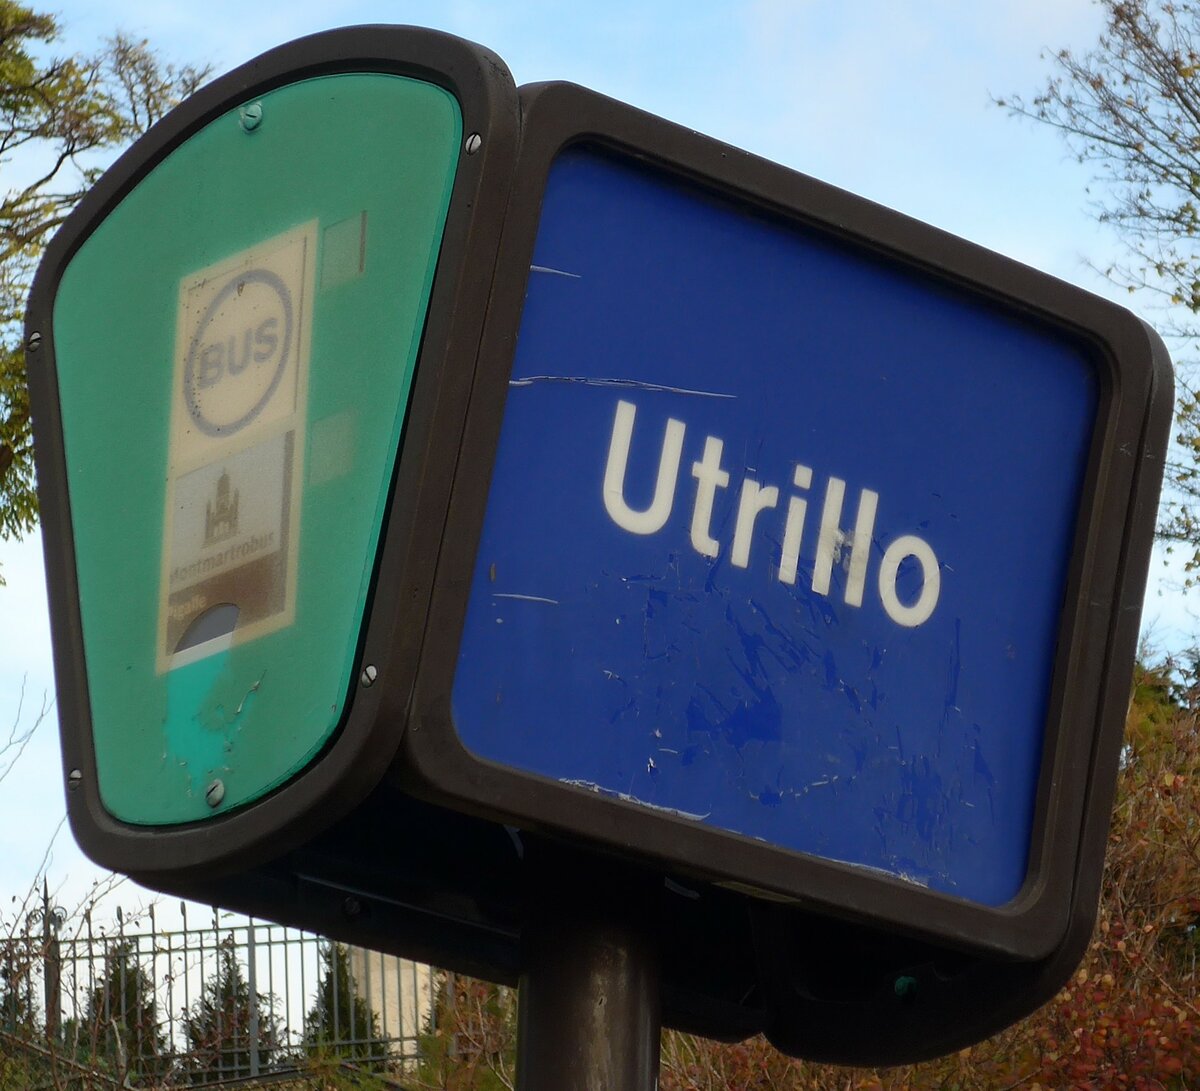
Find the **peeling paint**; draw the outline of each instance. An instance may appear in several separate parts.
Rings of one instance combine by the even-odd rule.
[[[655,811],[672,815],[693,821],[703,821],[711,816],[711,812],[695,813],[658,805],[636,797],[630,793],[618,792],[604,787],[593,782],[579,779],[569,779],[561,782],[574,787],[582,788],[597,794],[642,806]]]
[[[850,868],[857,872],[875,874],[902,881],[909,884],[927,889],[931,886],[932,875],[928,877],[911,874],[901,869],[892,870],[843,860],[834,861],[844,867]]]
[[[259,677],[250,687],[233,714],[235,718],[241,716],[246,705],[253,695],[258,692],[264,679],[266,674],[265,668],[263,672]]]
[[[556,276],[573,279],[582,279],[580,274],[565,271],[546,266],[533,264],[530,267],[531,272],[547,274],[551,274]]]
[[[634,379],[555,375],[536,375],[510,379],[509,387],[528,387],[536,384],[553,383],[578,384],[586,386],[609,387],[633,390],[639,390],[730,400],[738,398],[736,394],[684,388],[658,384]]]
[[[492,592],[492,598],[514,600],[548,604],[553,605],[559,605],[560,601],[556,599],[545,597],[532,595],[513,593],[506,593]]]

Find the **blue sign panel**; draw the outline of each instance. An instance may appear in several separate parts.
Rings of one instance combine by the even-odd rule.
[[[807,232],[642,166],[579,146],[560,155],[549,176],[453,689],[454,727],[476,757],[790,851],[873,870],[992,908],[1013,900],[1026,878],[1058,622],[1100,393],[1096,369],[1082,345],[982,297],[816,230]]]

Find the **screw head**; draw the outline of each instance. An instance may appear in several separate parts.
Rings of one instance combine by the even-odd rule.
[[[467,138],[465,144],[465,150],[467,155],[474,155],[479,151],[482,145],[482,136],[478,133],[472,133]]]
[[[70,791],[76,791],[82,783],[83,775],[80,769],[76,768],[71,770],[68,775],[68,787]]]
[[[239,114],[241,127],[247,132],[253,132],[262,122],[263,111],[261,103],[255,102],[241,107]]]
[[[225,791],[225,787],[222,780],[216,779],[207,787],[205,798],[208,805],[213,808],[218,807],[224,799]]]
[[[42,335],[35,331],[29,335],[26,344],[27,352],[36,352],[40,349],[42,342]]]
[[[362,911],[362,905],[360,900],[354,896],[349,896],[344,899],[343,906],[343,912],[350,917],[357,917]]]
[[[360,681],[363,687],[369,687],[373,685],[376,680],[378,675],[377,668],[372,664],[368,664],[363,670],[360,676]]]

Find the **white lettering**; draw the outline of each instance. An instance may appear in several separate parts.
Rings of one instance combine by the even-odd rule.
[[[618,402],[613,428],[603,486],[603,494],[606,510],[615,523],[623,529],[639,535],[649,535],[661,530],[671,514],[685,431],[684,422],[668,418],[663,442],[653,500],[648,508],[639,512],[629,507],[624,498],[625,477],[636,412],[634,404],[622,400]]]
[[[850,551],[845,599],[848,605],[861,607],[879,494],[869,489],[861,490],[854,532],[849,536],[841,529],[840,523],[846,483],[839,478],[831,477],[827,486],[819,534],[812,586],[817,593],[829,595],[833,566],[839,562],[843,546],[849,543]]]
[[[847,577],[845,600],[848,605],[861,606],[862,601],[878,503],[878,494],[870,489],[862,489],[851,546],[851,554]]]
[[[711,521],[716,489],[728,487],[729,474],[721,468],[720,462],[724,441],[710,435],[706,440],[702,461],[693,463],[692,474],[698,481],[696,498],[691,526],[691,541],[694,548],[703,556],[716,557],[719,553],[719,542],[711,536]]]
[[[839,526],[846,482],[836,477],[830,477],[827,485],[818,538],[812,585],[812,589],[819,594],[828,595],[831,583],[832,570],[839,557],[843,536]]]
[[[636,415],[634,403],[617,402],[604,477],[603,496],[607,513],[621,529],[640,535],[655,534],[666,525],[673,508],[686,431],[685,422],[668,417],[661,446],[653,497],[649,506],[638,512],[625,499],[626,477]],[[835,566],[845,564],[846,578],[843,600],[847,606],[862,607],[869,573],[880,495],[868,487],[860,489],[852,533],[841,528],[847,481],[832,475],[827,480],[817,536],[811,586],[814,593],[830,596]],[[906,628],[918,627],[931,617],[940,599],[940,563],[930,543],[914,535],[902,535],[884,549],[877,576],[880,601],[889,619]],[[708,435],[699,461],[693,462],[691,472],[697,484],[690,526],[690,543],[697,553],[711,559],[720,555],[720,544],[713,531],[714,510],[719,490],[727,489],[732,477],[722,465],[724,440]],[[780,506],[780,488],[745,476],[741,483],[730,551],[731,566],[744,569],[749,567],[752,542],[761,515]],[[803,496],[788,496],[777,575],[780,582],[791,586],[797,582],[808,502]],[[900,569],[910,557],[921,569],[921,589],[914,602],[902,602],[897,587]],[[814,472],[808,465],[795,464],[791,482],[798,491],[812,487]]]
[[[906,535],[895,540],[886,550],[881,561],[879,575],[879,592],[885,610],[891,619],[906,627],[915,627],[928,620],[936,607],[940,594],[940,567],[936,556],[927,542],[913,535]],[[923,583],[920,594],[914,603],[906,605],[901,602],[895,588],[900,566],[907,557],[913,557],[921,566]]]
[[[780,581],[790,585],[796,582],[804,521],[807,509],[807,500],[794,496],[789,499],[788,510],[782,547],[779,574]],[[813,472],[811,468],[797,463],[793,476],[793,482],[796,488],[807,489],[811,486]]]
[[[778,500],[778,488],[774,486],[761,486],[754,480],[746,478],[742,486],[732,548],[731,561],[734,566],[748,568],[752,532],[758,515],[762,511],[774,508]]]

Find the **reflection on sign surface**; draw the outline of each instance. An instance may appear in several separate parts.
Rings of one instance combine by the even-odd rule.
[[[175,393],[172,408],[158,669],[178,666],[289,624],[294,614],[297,540],[301,492],[295,452],[303,450],[314,250],[318,226],[310,223],[248,249],[222,262],[184,278],[180,288]],[[237,631],[214,623],[224,617]]]

